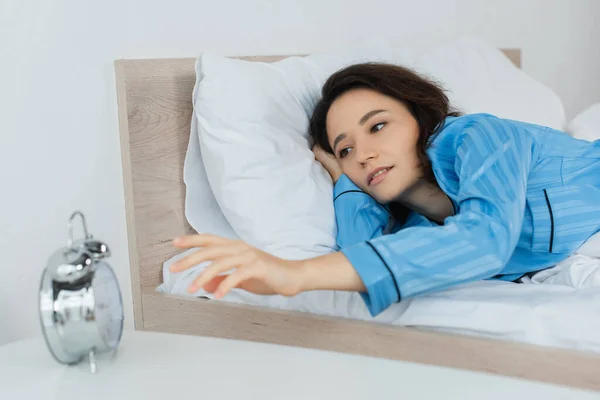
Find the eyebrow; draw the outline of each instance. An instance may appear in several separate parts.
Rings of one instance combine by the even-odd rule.
[[[388,110],[381,109],[377,109],[368,112],[362,117],[360,118],[359,123],[360,125],[364,125],[370,118],[379,113],[387,111]],[[346,133],[340,133],[342,134],[338,135],[334,141],[333,146],[333,151],[335,152],[336,147],[339,143],[341,141],[346,138]]]
[[[379,109],[375,109],[377,110],[373,110],[367,113],[359,120],[359,124],[363,126],[366,122],[368,120],[375,115],[385,111],[387,110]]]

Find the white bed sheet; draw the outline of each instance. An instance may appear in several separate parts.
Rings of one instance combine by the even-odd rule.
[[[335,291],[323,291],[305,292],[293,297],[255,295],[242,290],[236,289],[219,301],[224,301],[361,320],[370,320],[394,325],[418,327],[483,337],[491,337],[542,345],[591,351],[600,353],[600,257],[576,254],[553,268],[540,272],[523,284],[499,281],[482,281],[461,285],[444,291],[406,300],[392,306],[375,318],[371,317],[358,293]],[[169,271],[169,265],[196,249],[190,249],[168,260],[163,266],[163,282],[156,291],[186,296],[203,296],[214,300],[212,295],[201,290],[189,295],[185,289],[207,264],[201,264],[189,270],[174,274]]]

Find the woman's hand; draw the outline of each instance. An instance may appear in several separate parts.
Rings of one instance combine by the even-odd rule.
[[[257,249],[243,242],[206,234],[177,237],[173,243],[176,247],[183,249],[201,247],[198,251],[174,263],[170,269],[173,273],[185,270],[205,261],[213,262],[202,272],[188,288],[188,292],[192,293],[202,288],[220,298],[224,296],[233,288],[240,288],[256,294],[278,294],[286,296],[293,296],[302,291],[302,262],[296,261],[284,260]],[[218,275],[229,270],[233,270],[229,275]]]
[[[320,162],[330,175],[334,183],[336,182],[343,173],[338,161],[333,154],[326,153],[320,146],[316,145],[311,149],[315,155],[316,160]]]

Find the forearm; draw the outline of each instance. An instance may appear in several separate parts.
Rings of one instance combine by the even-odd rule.
[[[339,252],[333,253],[302,261],[301,267],[302,273],[302,291],[321,290],[335,290],[364,292],[366,289],[361,279],[352,265],[343,253]]]
[[[361,190],[346,176],[342,176],[334,188],[334,202],[337,230],[336,242],[340,248],[342,248],[374,238],[382,235],[390,220],[389,212],[382,205],[377,203],[373,198]]]

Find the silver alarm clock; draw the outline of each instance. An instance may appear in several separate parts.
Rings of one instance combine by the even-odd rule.
[[[95,239],[88,232],[84,215],[76,210],[69,219],[68,226],[69,235],[67,246],[59,249],[52,254],[42,274],[39,291],[39,312],[41,326],[46,343],[53,357],[59,362],[65,364],[75,364],[89,357],[91,371],[96,372],[95,354],[116,349],[120,341],[123,329],[123,309],[121,293],[116,276],[106,260],[111,255],[107,245]],[[80,215],[85,235],[83,239],[73,240],[73,220]]]

